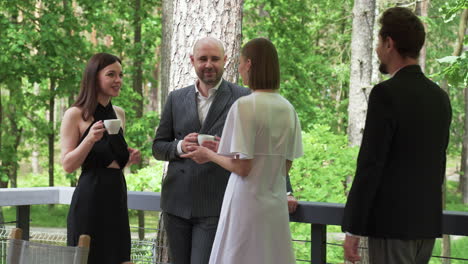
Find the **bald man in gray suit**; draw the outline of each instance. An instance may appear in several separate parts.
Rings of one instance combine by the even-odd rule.
[[[242,96],[249,94],[250,90],[226,81],[222,79],[226,57],[222,43],[218,40],[213,38],[204,38],[197,41],[190,59],[198,77],[194,85],[172,91],[169,95],[165,105],[153,144],[153,154],[156,159],[170,161],[167,174],[162,183],[161,203],[170,249],[173,264],[204,264],[208,263],[212,245],[215,235],[224,194],[230,173],[214,163],[197,164],[190,159],[179,158],[181,154],[189,152],[193,146],[197,145],[197,134],[205,134],[221,136],[227,114],[233,102]],[[216,151],[217,146],[212,146]]]

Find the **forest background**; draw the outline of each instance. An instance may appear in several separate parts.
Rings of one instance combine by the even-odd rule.
[[[75,186],[79,173],[66,174],[60,166],[58,132],[64,111],[71,105],[78,93],[83,70],[88,59],[96,52],[109,52],[122,58],[125,77],[121,95],[113,100],[113,104],[124,108],[127,116],[126,135],[129,145],[142,150],[143,162],[130,168],[126,174],[129,190],[160,192],[164,164],[151,157],[151,143],[167,93],[176,87],[163,86],[161,68],[168,56],[162,41],[164,28],[168,26],[163,17],[163,0],[102,1],[88,0],[0,1],[0,187]],[[353,64],[360,59],[352,56],[353,34],[359,34],[359,28],[353,27],[356,2],[372,2],[374,6],[366,12],[374,12],[377,18],[382,11],[391,6],[400,5],[416,10],[427,27],[427,38],[421,62],[427,75],[449,93],[453,110],[446,187],[446,210],[468,211],[468,183],[467,176],[468,123],[466,114],[468,107],[467,41],[465,37],[468,5],[466,0],[420,0],[412,1],[376,0],[246,0],[237,2],[236,8],[241,8],[242,43],[259,36],[268,38],[277,46],[281,68],[281,92],[295,107],[302,124],[305,156],[295,162],[290,176],[295,196],[302,201],[344,203],[352,181],[359,144],[349,129],[358,123],[363,124],[365,115],[354,116],[349,107],[353,89]],[[306,226],[292,224],[293,238],[306,240],[310,235]],[[386,78],[378,73],[375,68],[370,72],[372,85]],[[144,212],[133,212],[140,225],[144,225]],[[61,219],[53,224],[64,227],[66,216],[59,214]],[[307,247],[298,246],[298,257],[307,252]],[[365,96],[357,104],[365,108],[367,104]],[[340,252],[334,250],[329,258],[339,258]],[[0,223],[7,219],[8,209],[3,217],[0,209]],[[192,83],[188,82],[176,84],[180,88]],[[362,89],[364,95],[370,91],[370,86]],[[468,252],[468,241],[465,237],[464,246]],[[191,1],[173,0],[189,5]],[[208,7],[211,1],[200,0],[192,2],[206,2]],[[330,231],[339,232],[339,228],[331,227]],[[48,225],[45,220],[37,225]],[[372,63],[377,63],[374,54]],[[468,257],[466,253],[458,257]]]

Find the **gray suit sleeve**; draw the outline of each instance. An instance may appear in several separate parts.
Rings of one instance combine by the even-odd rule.
[[[172,93],[170,93],[167,98],[158,128],[157,128],[155,137],[153,141],[152,150],[153,156],[158,160],[171,161],[179,158],[177,154],[177,144],[180,140],[175,140],[174,132],[172,106]]]

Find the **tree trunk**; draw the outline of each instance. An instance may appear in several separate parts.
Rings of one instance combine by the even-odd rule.
[[[372,68],[373,46],[374,25],[376,4],[376,0],[355,0],[353,10],[353,21],[351,47],[351,62],[350,83],[349,94],[348,117],[348,138],[350,146],[358,146],[361,144],[367,109],[368,96],[372,87]],[[362,258],[361,264],[368,264],[367,238],[362,238],[360,244],[360,254]]]
[[[381,75],[379,70],[379,66],[380,62],[376,52],[374,52],[376,49],[378,45],[378,41],[379,27],[378,19],[380,16],[381,11],[384,7],[386,3],[385,4],[385,0],[376,0],[374,17],[374,22],[372,46],[372,68],[371,81],[371,85],[374,85],[378,83],[382,80]]]
[[[3,151],[2,147],[2,143],[3,123],[3,112],[2,97],[2,93],[1,84],[0,87],[0,164],[2,164],[3,157],[2,156]],[[4,217],[2,207],[0,207],[0,229],[4,229]],[[0,188],[3,188],[4,183],[3,178],[3,165],[0,169]]]
[[[441,255],[444,257],[450,257],[451,255],[451,248],[450,235],[443,234],[442,238],[441,249]],[[446,208],[447,190],[447,178],[445,178],[442,189],[442,208],[444,209]],[[442,259],[442,264],[450,264],[452,260],[448,259]]]
[[[23,129],[24,128],[19,128],[15,122],[17,122],[16,117],[11,117],[15,119],[11,121],[11,132],[13,133],[14,137],[13,141],[13,145],[11,148],[11,153],[8,154],[12,157],[10,157],[7,162],[3,163],[3,164],[7,171],[8,177],[10,181],[10,187],[12,188],[16,188],[18,187],[17,182],[17,178],[19,166],[18,149],[21,141],[21,137]]]
[[[3,112],[2,97],[2,93],[1,84],[0,86],[0,163],[3,159],[3,155],[2,142],[3,126],[4,128],[3,121]],[[0,172],[0,183],[2,179],[1,178],[1,169]]]
[[[238,55],[240,50],[241,40],[242,12],[243,0],[228,0],[222,1],[200,0],[187,1],[185,0],[164,0],[162,5],[163,11],[163,30],[161,56],[161,84],[160,88],[161,92],[161,108],[162,110],[169,91],[184,87],[194,83],[197,77],[190,62],[190,54],[192,54],[193,46],[197,39],[208,36],[219,38],[224,45],[226,54],[228,59],[225,66],[224,78],[229,81],[237,83],[238,77],[237,69],[239,60]],[[157,255],[159,259],[168,259],[166,248],[167,246],[167,240],[164,231],[163,217],[160,217],[158,237],[158,251]]]
[[[465,106],[464,127],[464,131],[462,147],[461,162],[461,168],[459,185],[459,189],[462,194],[462,200],[463,204],[468,204],[468,152],[468,93],[467,88],[464,88],[464,100]],[[458,39],[456,44],[452,55],[456,56],[460,56],[463,49],[465,33],[467,28],[468,16],[468,9],[465,9],[462,14],[461,17],[458,32]]]
[[[48,146],[48,153],[49,157],[48,158],[49,164],[48,162],[49,182],[49,186],[52,187],[54,186],[54,157],[55,149],[54,151],[55,135],[55,117],[54,119],[55,111],[55,90],[56,80],[53,78],[51,78],[50,82],[49,109],[49,123]]]
[[[135,49],[134,64],[135,73],[133,77],[133,89],[139,96],[136,102],[135,106],[136,118],[141,119],[143,116],[143,87],[142,52],[143,49],[141,39],[142,30],[141,15],[141,0],[135,0],[134,5],[134,45]],[[145,234],[144,211],[138,211],[138,232],[140,240],[144,240]],[[141,161],[137,166],[138,168],[142,167]],[[143,144],[143,142],[136,142],[139,146]]]
[[[162,22],[163,26],[162,29],[161,52],[161,58],[160,91],[160,109],[162,110],[166,100],[169,92],[170,82],[171,60],[171,42],[173,33],[172,31],[173,25],[172,16],[173,18],[174,5],[173,0],[163,0],[162,7]]]
[[[373,33],[375,10],[375,0],[356,0],[354,4],[353,13],[353,25],[351,47],[351,61],[350,84],[349,92],[348,119],[348,134],[350,146],[357,146],[361,143],[367,109],[367,99],[371,89],[373,40]]]
[[[461,159],[461,168],[460,181],[459,183],[461,188],[462,194],[462,204],[468,204],[468,156],[468,119],[468,88],[463,88],[464,96],[464,114],[465,112],[464,121],[464,130],[462,148]]]
[[[448,258],[443,258],[442,260],[442,264],[449,264],[451,263],[451,259],[449,258],[451,255],[451,242],[450,235],[446,235],[444,234],[442,238],[441,249],[442,247],[442,256]]]
[[[135,0],[134,11],[134,40],[135,54],[134,58],[135,58],[134,62],[135,74],[133,77],[133,89],[139,96],[135,106],[136,117],[140,119],[143,115],[143,94],[142,85],[143,81],[142,64],[142,52],[141,33],[142,29],[140,13],[141,11],[141,4],[140,0]]]
[[[161,111],[160,106],[159,84],[160,80],[161,63],[159,59],[156,59],[157,62],[154,67],[153,72],[153,76],[154,80],[151,81],[151,85],[150,85],[148,93],[149,97],[149,103],[147,106],[147,110],[150,111],[154,111],[159,113]],[[160,58],[161,54],[160,53],[160,46],[157,46],[155,50],[156,58]]]
[[[23,112],[21,108],[24,103],[22,100],[22,92],[17,88],[21,86],[21,79],[13,80],[8,84],[8,89],[10,93],[9,97],[8,108],[6,112],[6,116],[8,119],[8,124],[4,123],[3,128],[8,135],[2,147],[8,151],[2,158],[2,167],[7,175],[11,188],[17,188],[17,177],[20,158],[18,154],[18,149],[21,139],[23,128],[19,124],[18,117]]]
[[[158,226],[158,230],[156,242],[156,259],[155,263],[170,263],[171,261],[169,251],[169,245],[167,235],[165,231],[165,224],[163,220],[163,216],[161,212],[159,216]]]
[[[0,164],[2,165],[0,168],[0,188],[6,187],[8,183],[8,180],[3,178],[4,174],[2,173],[5,173],[3,163],[3,156],[4,151],[2,147],[2,136],[4,128],[3,117],[3,113],[2,94],[2,87],[0,84]]]
[[[5,225],[4,225],[5,223],[3,211],[2,207],[0,207],[0,230],[1,230],[5,229]]]
[[[428,9],[430,0],[419,0],[421,1],[416,1],[416,5],[415,14],[422,17],[427,17],[428,15]],[[426,50],[427,42],[428,38],[426,36],[426,40],[420,52],[419,60],[419,64],[421,67],[423,72],[425,72],[426,58]],[[423,23],[425,28],[426,33],[427,31],[427,27],[426,23]]]

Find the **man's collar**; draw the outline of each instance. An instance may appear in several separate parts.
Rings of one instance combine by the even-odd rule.
[[[209,94],[212,94],[216,92],[220,86],[223,80],[223,78],[221,78],[219,82],[212,88],[211,88],[208,90]],[[195,93],[198,94],[199,94],[198,85],[200,81],[198,78],[195,82],[194,89],[195,89]]]
[[[405,71],[412,72],[422,72],[421,66],[417,64],[411,64],[403,66],[394,72],[390,77],[394,77],[397,73]]]

